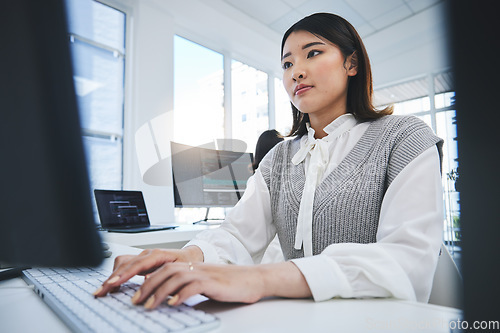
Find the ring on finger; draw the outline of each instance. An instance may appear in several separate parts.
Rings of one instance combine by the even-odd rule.
[[[194,270],[194,266],[193,266],[192,262],[188,262],[188,267],[189,271],[193,271]]]

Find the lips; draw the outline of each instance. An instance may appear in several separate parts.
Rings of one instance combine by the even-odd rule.
[[[306,91],[310,90],[313,86],[302,84],[300,84],[296,86],[294,90],[294,95],[299,95],[306,92]]]

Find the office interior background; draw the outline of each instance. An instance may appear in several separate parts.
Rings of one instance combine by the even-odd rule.
[[[254,151],[258,135],[268,129],[276,129],[285,135],[290,128],[291,120],[290,104],[281,83],[280,46],[282,35],[297,20],[315,12],[331,12],[341,15],[353,24],[363,39],[371,60],[374,82],[374,102],[377,107],[394,104],[396,114],[413,114],[423,119],[444,140],[443,181],[445,215],[443,219],[443,236],[451,254],[459,265],[461,239],[459,194],[455,188],[458,172],[453,76],[448,55],[449,38],[446,26],[445,3],[440,0],[219,0],[67,0],[69,37],[74,64],[74,76],[81,117],[83,139],[86,149],[92,189],[131,189],[143,191],[152,221],[176,221],[182,223],[202,218],[204,208],[175,208],[172,184],[159,183],[155,185],[144,181],[143,149],[148,150],[140,136],[146,131],[157,154],[158,162],[168,155],[169,141],[195,146],[211,145],[215,148]],[[229,139],[245,143],[236,147],[219,147],[220,139]],[[168,163],[163,172],[170,174]]]

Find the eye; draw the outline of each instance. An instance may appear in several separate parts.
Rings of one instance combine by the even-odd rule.
[[[312,50],[307,54],[307,58],[311,58],[316,56],[322,53],[321,51],[316,50]]]
[[[290,62],[285,62],[282,64],[282,68],[285,70],[291,67],[292,65],[292,63]]]

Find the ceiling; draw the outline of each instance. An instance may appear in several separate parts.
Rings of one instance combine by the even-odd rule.
[[[348,20],[358,31],[370,56],[377,105],[415,98],[426,95],[432,85],[440,92],[451,90],[449,74],[439,74],[449,70],[450,66],[446,51],[447,37],[445,26],[445,0],[193,0],[189,1],[161,0],[148,0],[162,6],[174,17],[178,26],[183,28],[179,33],[185,38],[195,41],[203,41],[203,45],[219,52],[229,51],[233,58],[260,69],[281,74],[281,67],[277,55],[283,34],[293,24],[307,15],[319,12],[328,12],[337,14]],[[430,85],[429,74],[438,74],[434,83]]]
[[[280,36],[294,23],[305,16],[317,12],[330,12],[338,14],[348,20],[356,29],[363,38],[367,37],[396,23],[409,18],[430,7],[444,0],[380,0],[376,1],[370,0],[254,0],[250,1],[246,0],[222,0],[224,2],[246,15],[260,22],[272,30],[277,32]]]
[[[432,85],[431,85],[427,76],[380,89],[375,89],[373,103],[377,107],[393,103],[410,100],[430,95],[429,90],[433,88],[435,94],[452,91],[453,89],[453,74],[450,72],[445,72],[434,75]]]
[[[431,7],[443,2],[442,0],[316,0],[223,0],[219,2],[237,11],[240,17],[245,16],[257,21],[280,36],[293,24],[302,18],[316,12],[329,12],[337,14],[348,20],[356,29],[363,39],[376,34],[396,24],[409,19]],[[420,78],[376,90],[375,97],[375,105],[382,105],[425,96],[429,93],[429,82],[427,77]],[[451,81],[449,72],[435,76],[434,85],[437,93],[451,90]],[[420,35],[417,31],[423,27],[415,27],[415,34]],[[393,40],[397,40],[396,36],[391,35]],[[386,53],[380,58],[388,57]]]

